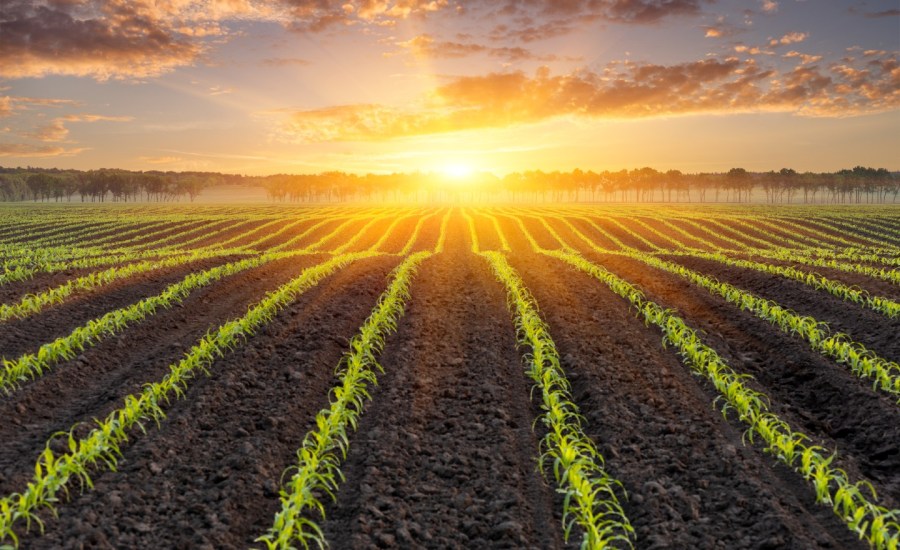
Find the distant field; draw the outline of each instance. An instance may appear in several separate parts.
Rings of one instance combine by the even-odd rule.
[[[900,207],[631,206],[461,207],[157,205],[0,206],[0,543],[30,548],[302,547],[327,542],[333,548],[413,547],[620,548],[899,548],[900,527]]]

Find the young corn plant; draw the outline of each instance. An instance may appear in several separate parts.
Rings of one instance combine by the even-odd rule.
[[[442,220],[440,228],[438,240],[436,244],[434,252],[439,253],[443,252],[446,240],[447,228],[452,211],[452,209],[448,209]]]
[[[89,291],[111,283],[115,281],[151,271],[184,265],[202,258],[198,253],[155,261],[141,262],[119,267],[114,267],[77,278],[43,292],[26,296],[19,302],[15,304],[0,304],[0,322],[15,318],[21,319],[37,313],[49,306],[61,303],[74,294]]]
[[[874,388],[892,395],[900,401],[900,365],[879,356],[861,344],[840,333],[832,334],[828,326],[808,316],[804,317],[772,301],[754,295],[727,283],[723,283],[678,264],[636,252],[630,255],[648,265],[679,276],[744,310],[748,311],[788,333],[797,335],[807,341],[812,349],[827,357],[846,365],[858,377],[871,380]]]
[[[900,269],[884,267],[875,267],[858,262],[871,261],[866,259],[851,259],[852,264],[842,260],[844,254],[826,258],[820,257],[815,253],[808,254],[795,251],[784,250],[772,251],[763,251],[755,250],[751,255],[766,259],[777,260],[815,267],[823,267],[851,273],[859,274],[892,283],[900,286]]]
[[[480,248],[478,236],[475,225],[474,220],[471,216],[466,210],[462,210],[462,214],[466,221],[469,231],[470,238],[472,243],[471,248],[472,252],[477,254],[480,253]]]
[[[624,492],[624,487],[606,471],[604,459],[593,442],[583,431],[582,418],[571,398],[569,385],[559,361],[559,357],[547,326],[538,314],[537,305],[518,274],[501,253],[490,251],[480,254],[491,266],[495,276],[506,288],[509,308],[514,317],[519,343],[532,351],[525,356],[528,374],[541,394],[541,421],[547,429],[547,434],[542,441],[539,466],[544,473],[551,468],[559,490],[564,496],[563,525],[566,542],[577,524],[583,531],[582,548],[594,550],[625,545],[631,548],[634,531],[618,499],[617,492]]]
[[[746,260],[731,258],[720,253],[711,253],[693,252],[686,256],[710,260],[734,267],[739,267],[779,276],[800,282],[817,290],[824,290],[833,295],[846,301],[862,305],[887,317],[893,319],[900,316],[900,303],[885,297],[873,296],[864,290],[851,286],[815,273],[805,271],[792,267],[781,266]]]
[[[436,215],[436,212],[431,212],[424,215],[420,215],[415,228],[402,249],[397,255],[403,257],[407,256],[411,251],[416,242],[417,242],[423,226],[429,219]]]
[[[601,266],[591,263],[579,255],[556,251],[545,253],[559,259],[605,283],[610,289],[632,305],[647,324],[657,326],[663,332],[663,346],[674,346],[684,362],[696,375],[706,378],[717,390],[724,401],[722,408],[723,416],[731,411],[746,425],[745,440],[753,444],[758,438],[765,451],[802,475],[815,489],[817,502],[827,505],[862,539],[878,550],[896,550],[900,545],[900,510],[886,508],[877,504],[877,497],[871,484],[865,480],[853,481],[846,472],[831,465],[838,453],[828,451],[820,446],[808,443],[812,439],[801,432],[793,430],[787,423],[768,410],[769,397],[746,386],[743,381],[749,376],[737,373],[680,318],[672,312],[645,298],[641,291]]]
[[[0,370],[0,389],[8,394],[30,379],[35,379],[60,361],[73,359],[78,353],[106,338],[119,333],[127,327],[155,313],[157,309],[170,306],[181,302],[194,290],[211,284],[221,279],[252,268],[258,267],[284,255],[265,255],[255,258],[242,260],[188,275],[183,280],[168,287],[160,294],[143,299],[136,303],[105,314],[75,329],[68,335],[42,345],[35,353],[25,354],[14,360],[3,358]]]
[[[336,256],[322,263],[304,270],[299,276],[272,292],[251,308],[243,317],[226,323],[204,337],[190,349],[182,360],[170,366],[170,372],[159,382],[146,384],[142,392],[126,397],[122,407],[112,412],[87,435],[79,440],[71,431],[68,436],[68,452],[58,455],[51,450],[49,442],[35,465],[35,475],[22,492],[9,495],[0,499],[0,544],[9,539],[15,547],[18,543],[17,525],[24,521],[26,533],[35,522],[43,530],[43,525],[37,514],[42,508],[54,512],[61,492],[68,494],[70,485],[78,480],[81,490],[92,487],[91,473],[100,468],[114,471],[122,454],[122,448],[135,426],[144,430],[144,422],[153,421],[158,425],[166,418],[162,406],[174,398],[183,398],[191,379],[200,373],[208,373],[215,360],[237,347],[257,330],[271,321],[274,315],[325,277],[359,259],[374,256],[368,252]]]
[[[410,286],[419,265],[433,253],[424,251],[408,256],[394,271],[392,281],[359,331],[350,342],[350,349],[342,358],[337,369],[338,385],[331,389],[330,405],[319,412],[315,419],[316,427],[306,435],[297,454],[298,462],[287,471],[292,475],[280,492],[281,507],[267,533],[256,539],[270,549],[288,550],[298,543],[307,550],[312,544],[324,549],[327,545],[323,531],[311,516],[316,515],[325,520],[325,507],[319,496],[326,495],[334,500],[340,483],[343,479],[340,467],[348,452],[350,434],[355,431],[366,402],[371,399],[368,386],[377,384],[377,375],[384,371],[377,359],[384,346],[386,337],[396,329],[410,295]]]

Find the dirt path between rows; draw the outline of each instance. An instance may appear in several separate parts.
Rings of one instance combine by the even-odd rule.
[[[501,285],[494,281],[486,263],[468,252],[467,225],[458,213],[452,222],[446,251],[423,264],[412,288],[412,296],[398,333],[390,338],[381,362],[386,371],[352,441],[336,505],[329,506],[325,531],[333,548],[506,547],[560,548],[561,536],[553,491],[536,472],[537,438],[531,428],[535,413],[529,401],[530,386],[525,375]]]
[[[833,332],[841,332],[885,358],[894,361],[900,360],[900,319],[892,319],[860,305],[845,301],[827,292],[784,277],[774,276],[749,269],[729,266],[713,261],[696,258],[677,257],[670,260],[767,299],[771,300],[804,316],[811,316],[817,320],[828,324]]]

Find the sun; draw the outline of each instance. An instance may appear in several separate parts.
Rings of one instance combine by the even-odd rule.
[[[460,180],[469,178],[475,172],[472,166],[468,164],[460,162],[446,163],[441,169],[441,171],[447,178],[451,179]]]

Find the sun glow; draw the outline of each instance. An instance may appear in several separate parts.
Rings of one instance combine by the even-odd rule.
[[[455,162],[446,164],[440,169],[446,178],[457,180],[461,180],[469,178],[473,175],[474,171],[473,167],[465,163]]]

